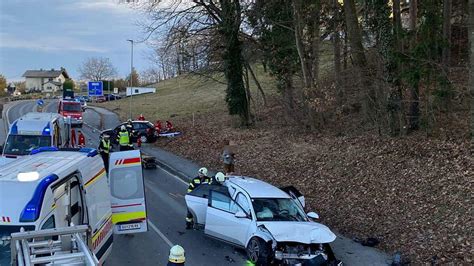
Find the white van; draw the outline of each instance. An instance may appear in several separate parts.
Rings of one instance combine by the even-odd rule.
[[[49,113],[31,112],[24,115],[12,123],[3,149],[3,157],[14,159],[20,156],[28,155],[34,148],[51,146],[60,147],[65,143],[66,133],[66,129],[63,117],[56,113]]]
[[[138,150],[111,153],[109,175],[105,171],[103,162],[95,149],[86,148],[78,149],[59,150],[54,147],[34,149],[31,156],[24,156],[8,164],[0,167],[0,265],[9,265],[11,258],[10,235],[23,228],[28,231],[67,227],[71,225],[87,225],[90,229],[85,242],[101,265],[111,252],[114,233],[118,234],[146,232],[148,230],[143,178],[140,153]]]

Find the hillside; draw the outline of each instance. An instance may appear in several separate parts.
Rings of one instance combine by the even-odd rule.
[[[375,237],[381,241],[379,247],[390,253],[399,251],[414,263],[472,263],[470,238],[472,229],[467,221],[471,220],[470,183],[473,176],[473,160],[469,155],[468,140],[429,138],[421,133],[399,138],[382,137],[369,133],[337,134],[328,130],[322,133],[305,133],[288,124],[277,95],[272,88],[272,80],[260,72],[269,102],[267,107],[259,106],[256,125],[249,129],[236,128],[233,119],[226,112],[224,98],[225,85],[192,76],[181,77],[159,84],[156,95],[139,96],[134,99],[134,115],[142,113],[150,120],[170,118],[185,135],[176,139],[159,140],[156,145],[215,169],[221,169],[219,158],[223,140],[228,139],[234,141],[237,152],[237,173],[256,176],[278,185],[295,185],[307,196],[309,203],[308,210],[315,210],[320,214],[324,223],[350,237],[358,238]],[[101,104],[119,113],[123,118],[128,116],[128,100]]]

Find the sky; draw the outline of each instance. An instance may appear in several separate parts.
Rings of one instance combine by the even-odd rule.
[[[89,57],[108,57],[117,69],[119,77],[125,77],[130,71],[130,64],[131,46],[127,39],[140,40],[145,36],[138,24],[143,15],[126,4],[118,4],[119,0],[0,0],[0,74],[4,75],[8,81],[21,81],[23,73],[27,70],[36,69],[47,69],[65,67],[72,79],[79,79],[78,67]],[[139,43],[134,46],[134,66],[139,71],[148,68],[150,63],[146,56],[150,53],[150,49],[145,43]]]

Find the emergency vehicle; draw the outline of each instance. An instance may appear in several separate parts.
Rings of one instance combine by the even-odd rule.
[[[61,100],[59,103],[58,109],[58,113],[67,118],[70,118],[72,126],[82,127],[83,123],[83,111],[81,103],[77,101],[73,100],[69,98],[68,98]]]
[[[52,146],[61,147],[66,143],[67,135],[67,127],[63,118],[58,113],[50,113],[30,112],[17,119],[11,124],[3,150],[3,157],[10,159],[14,159],[21,156],[30,154],[32,150],[39,147]]]
[[[52,263],[72,265],[98,265],[103,263],[111,252],[114,234],[128,234],[148,231],[143,178],[140,155],[140,151],[136,150],[110,153],[110,172],[105,171],[103,162],[97,151],[91,148],[73,149],[58,149],[54,147],[42,147],[32,151],[31,156],[24,156],[6,165],[0,167],[0,265],[28,265],[40,262],[45,264]]]

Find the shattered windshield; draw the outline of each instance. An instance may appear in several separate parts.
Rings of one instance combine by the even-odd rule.
[[[282,198],[252,198],[252,204],[254,208],[257,219],[257,221],[307,221],[307,219],[303,209],[292,199]]]
[[[10,235],[15,232],[20,232],[20,226],[0,226],[0,265],[10,265],[11,261],[11,257],[10,240],[11,239]],[[34,226],[24,226],[25,231],[29,231],[34,230]]]
[[[9,135],[5,144],[4,154],[15,155],[29,155],[33,149],[41,147],[47,147],[51,146],[51,136],[25,135]]]

